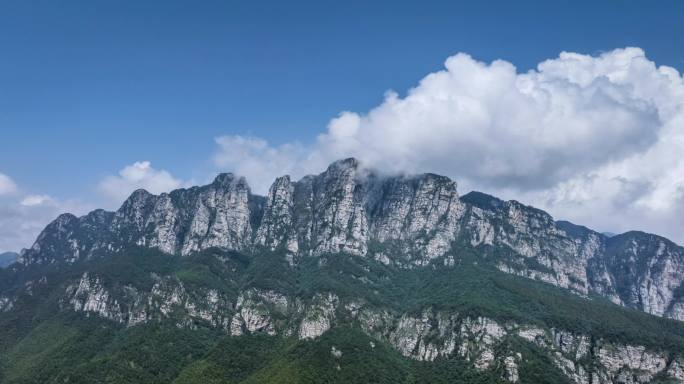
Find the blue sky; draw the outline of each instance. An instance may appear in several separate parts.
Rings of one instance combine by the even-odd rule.
[[[561,51],[577,52],[595,57],[622,47],[640,47],[654,64],[684,71],[684,3],[677,1],[630,1],[354,2],[316,2],[149,1],[0,1],[0,172],[13,180],[14,195],[5,198],[5,215],[15,211],[9,206],[29,196],[49,196],[62,209],[86,210],[95,205],[116,206],[100,194],[104,180],[136,162],[149,161],[154,169],[167,171],[176,184],[203,182],[236,162],[216,160],[225,149],[215,138],[234,135],[257,138],[276,148],[293,143],[306,153],[341,111],[355,111],[362,115],[383,103],[385,92],[393,89],[402,97],[427,74],[442,70],[446,58],[463,51],[484,64],[500,58],[516,66],[518,74],[536,68],[538,63],[558,57]],[[513,184],[499,185],[466,173],[473,187],[489,187],[504,195],[531,189]],[[31,245],[23,239],[0,241],[0,249]],[[37,221],[29,232],[44,224],[48,213],[29,216]],[[4,232],[0,223],[0,239],[15,239],[16,234]],[[549,183],[558,183],[576,174],[560,174]],[[622,230],[607,222],[595,222],[606,230]],[[457,178],[462,173],[439,169]]]

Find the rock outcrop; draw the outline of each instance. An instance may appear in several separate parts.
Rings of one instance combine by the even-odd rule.
[[[554,219],[547,213],[514,201],[506,201],[478,192],[459,197],[455,181],[434,174],[385,176],[364,168],[353,158],[332,163],[325,172],[293,181],[286,175],[275,180],[266,198],[252,194],[245,179],[229,173],[219,175],[210,185],[177,190],[156,196],[142,190],[135,191],[115,213],[97,210],[79,218],[69,214],[62,215],[46,227],[31,248],[22,252],[19,261],[24,265],[74,262],[121,250],[132,245],[155,248],[170,254],[187,255],[211,248],[239,251],[248,254],[264,250],[285,253],[292,265],[304,258],[339,253],[373,258],[387,265],[414,268],[432,264],[455,268],[462,250],[469,249],[480,255],[482,262],[494,263],[501,271],[553,284],[583,296],[598,294],[618,304],[661,316],[684,320],[684,299],[680,293],[684,275],[684,248],[658,236],[635,232],[609,237],[586,228]]]
[[[213,290],[191,293],[176,278],[155,276],[155,282],[149,291],[142,291],[126,285],[118,291],[100,277],[85,273],[76,284],[70,285],[65,291],[62,305],[71,310],[102,317],[130,326],[152,321],[174,319],[179,327],[195,327],[198,322],[204,322],[223,329],[233,336],[258,333],[296,337],[305,341],[323,336],[340,318],[349,319],[358,324],[365,333],[378,340],[386,342],[404,356],[419,361],[434,361],[438,359],[458,359],[481,371],[489,370],[501,373],[501,378],[512,383],[519,382],[519,369],[523,361],[523,352],[513,340],[519,340],[547,353],[555,367],[572,382],[580,384],[627,383],[649,383],[657,377],[680,381],[684,380],[684,361],[681,357],[642,346],[616,343],[601,338],[554,328],[544,328],[537,325],[497,321],[483,316],[475,317],[428,307],[417,313],[400,313],[387,308],[379,308],[359,299],[340,299],[334,292],[319,292],[308,298],[288,297],[276,291],[251,288],[240,293],[234,303]],[[333,347],[332,355],[338,359],[342,353]]]

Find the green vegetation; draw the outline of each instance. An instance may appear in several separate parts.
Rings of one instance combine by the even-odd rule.
[[[167,325],[147,325],[125,329],[111,322],[95,318],[88,318],[75,314],[60,314],[36,327],[9,351],[3,358],[3,368],[0,382],[7,383],[167,383],[174,379],[184,366],[204,355],[206,350],[215,344],[219,333],[213,330],[186,330]]]
[[[430,363],[412,361],[403,357],[390,346],[370,338],[355,327],[342,326],[331,330],[315,341],[300,341],[256,335],[229,338],[219,344],[203,359],[186,368],[173,384],[236,383],[421,383],[496,383],[501,381],[497,372],[476,372],[460,361],[446,360]],[[341,354],[333,355],[333,348]]]
[[[5,383],[333,383],[495,383],[501,381],[502,366],[482,372],[473,370],[471,363],[450,359],[422,363],[405,358],[390,346],[363,333],[353,320],[340,318],[334,328],[315,340],[298,341],[294,338],[253,335],[229,337],[226,332],[201,323],[193,324],[193,329],[178,327],[173,316],[166,321],[130,327],[65,309],[61,301],[67,286],[77,281],[85,271],[99,277],[109,290],[117,295],[129,286],[148,291],[160,276],[178,279],[190,293],[197,289],[214,289],[234,300],[241,291],[253,287],[272,290],[306,301],[321,292],[334,292],[342,299],[362,300],[370,305],[397,313],[418,313],[427,308],[452,311],[464,315],[489,317],[499,321],[559,328],[619,343],[637,344],[684,355],[684,326],[680,322],[658,318],[636,311],[622,308],[600,298],[585,299],[553,286],[503,273],[491,266],[502,256],[491,250],[460,247],[453,255],[457,265],[447,269],[439,259],[432,265],[408,270],[384,265],[371,259],[342,255],[327,255],[320,258],[303,258],[294,268],[288,265],[282,253],[261,252],[251,255],[210,250],[188,257],[173,257],[153,250],[137,248],[68,266],[61,264],[0,272],[0,292],[16,296],[14,309],[0,314],[0,382]],[[547,353],[516,337],[507,341],[525,357],[519,366],[521,382],[548,383],[566,383],[566,378],[552,365]],[[335,357],[333,347],[342,354]]]

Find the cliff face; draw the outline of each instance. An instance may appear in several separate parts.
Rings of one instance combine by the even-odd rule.
[[[179,280],[172,277],[153,276],[153,283],[147,292],[131,287],[108,288],[112,283],[85,272],[79,279],[67,287],[61,301],[62,308],[97,315],[129,326],[175,318],[178,327],[193,327],[200,319],[232,336],[263,333],[272,336],[278,335],[306,340],[316,339],[340,323],[355,322],[368,336],[390,345],[405,357],[430,363],[440,359],[457,359],[480,371],[494,370],[501,373],[502,380],[514,383],[519,382],[519,366],[524,363],[527,344],[546,354],[551,364],[570,381],[578,384],[601,383],[649,383],[657,378],[684,381],[684,358],[654,347],[616,342],[596,335],[575,332],[565,329],[509,320],[497,320],[483,316],[475,316],[429,306],[417,311],[403,312],[391,307],[380,306],[360,297],[340,297],[332,292],[318,292],[309,297],[293,297],[275,290],[251,288],[238,292],[236,300],[213,289],[189,289]]]
[[[370,243],[375,242],[391,247],[397,258],[397,262],[422,262],[446,254],[456,236],[458,223],[465,206],[459,201],[455,183],[447,178],[430,174],[412,177],[392,177],[382,178],[361,169],[353,158],[332,164],[325,173],[315,176],[309,176],[293,184],[288,177],[277,179],[269,192],[263,218],[255,242],[255,246],[265,246],[273,250],[280,248],[286,249],[293,255],[316,255],[341,252],[362,256],[368,256]]]
[[[42,232],[33,246],[21,254],[20,261],[25,264],[46,263],[64,261],[71,262],[96,255],[104,251],[115,251],[130,245],[135,245],[156,248],[167,253],[184,255],[204,249],[215,247],[226,249],[246,249],[251,245],[253,233],[261,217],[264,197],[252,195],[244,178],[237,178],[231,174],[221,174],[210,185],[177,190],[157,196],[142,190],[135,191],[116,212],[94,211],[81,218],[68,214],[61,215]]]
[[[684,249],[668,240],[659,236],[637,232],[629,232],[624,234],[612,237],[606,241],[606,250],[601,259],[612,284],[610,288],[618,298],[615,302],[659,316],[664,316],[684,321],[684,303],[681,290],[684,277]]]
[[[9,319],[9,341],[20,332],[16,316],[30,315],[26,322],[55,311],[105,319],[125,329],[146,325],[167,324],[182,330],[211,329],[233,338],[260,334],[314,344],[342,327],[351,327],[370,339],[370,351],[390,350],[400,358],[438,365],[446,361],[502,382],[531,382],[548,373],[560,380],[581,384],[619,383],[684,382],[684,324],[647,315],[684,320],[684,249],[662,237],[634,231],[610,237],[571,223],[555,220],[547,213],[514,201],[504,201],[476,191],[459,197],[455,181],[435,174],[387,176],[362,168],[354,158],[334,162],[325,172],[293,181],[287,175],[276,179],[265,198],[252,194],[245,179],[221,173],[211,184],[158,195],[136,190],[115,213],[97,210],[79,218],[65,213],[47,226],[30,249],[22,251],[18,263],[0,271],[0,322]],[[329,351],[337,370],[349,352],[337,344]]]
[[[684,249],[668,240],[659,236],[637,232],[628,232],[619,236],[608,237],[584,227],[561,221],[556,222],[545,212],[511,201],[504,202],[481,193],[472,193],[461,199],[470,203],[463,235],[474,245],[492,245],[498,248],[512,250],[497,262],[497,267],[502,271],[547,282],[583,295],[598,294],[617,304],[641,310],[651,314],[684,320],[680,288],[684,279]]]
[[[291,264],[303,258],[333,253],[346,253],[408,268],[425,265],[441,257],[445,266],[454,263],[454,250],[466,246],[475,248],[502,271],[550,283],[582,295],[598,294],[616,303],[660,316],[684,320],[684,306],[679,289],[684,279],[684,249],[666,239],[637,232],[630,232],[610,238],[586,228],[565,222],[557,222],[545,212],[513,201],[505,201],[477,192],[459,198],[455,183],[446,177],[430,174],[411,176],[382,176],[361,167],[354,158],[334,162],[325,172],[294,182],[286,175],[275,181],[266,198],[252,194],[246,181],[231,174],[221,174],[209,185],[178,190],[156,196],[139,189],[115,213],[98,210],[80,218],[67,214],[60,216],[41,233],[32,248],[22,252],[20,261],[26,265],[87,259],[106,251],[116,251],[132,244],[159,249],[165,253],[185,255],[210,248],[250,252],[260,248],[285,251]]]

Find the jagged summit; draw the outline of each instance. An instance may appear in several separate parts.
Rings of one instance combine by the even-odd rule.
[[[221,173],[216,176],[214,180],[210,185],[215,186],[227,187],[231,187],[237,184],[239,184],[243,187],[249,188],[248,182],[247,182],[246,178],[241,176],[237,176],[230,172],[225,173]]]
[[[22,252],[20,261],[26,265],[81,260],[103,252],[120,250],[132,245],[155,248],[170,254],[187,255],[209,248],[216,248],[250,253],[262,250],[286,253],[292,265],[303,258],[339,253],[371,258],[406,269],[437,263],[451,264],[460,247],[492,247],[506,251],[507,257],[497,261],[497,269],[540,280],[583,294],[599,294],[614,302],[662,316],[684,319],[684,298],[676,293],[684,278],[684,249],[660,237],[651,237],[632,232],[610,238],[584,227],[561,221],[557,222],[546,212],[512,201],[505,201],[480,192],[471,192],[459,198],[456,183],[447,177],[433,174],[384,176],[362,168],[358,160],[350,158],[334,162],[324,172],[294,181],[288,176],[276,178],[266,197],[252,194],[246,180],[231,173],[222,173],[209,185],[154,195],[142,190],[136,190],[116,212],[95,211],[81,218],[66,214],[59,217],[42,232],[31,249]],[[649,265],[631,265],[631,260],[651,260]],[[644,284],[645,279],[656,283]]]
[[[215,178],[213,182],[213,184],[219,184],[228,183],[232,182],[235,178],[235,175],[231,172],[225,172],[223,173],[219,173]]]
[[[333,162],[321,173],[314,175],[305,175],[300,180],[292,181],[291,176],[287,175],[276,178],[270,189],[272,189],[283,182],[292,183],[306,183],[317,178],[327,177],[329,179],[340,177],[344,175],[347,177],[369,178],[375,181],[388,179],[399,180],[409,180],[413,182],[417,182],[422,179],[429,179],[441,183],[452,183],[456,186],[456,182],[445,176],[432,173],[385,175],[370,168],[363,168],[361,161],[351,156],[350,158],[341,159]],[[218,173],[211,183],[205,185],[195,186],[188,188],[181,188],[171,191],[165,194],[172,195],[182,194],[184,191],[195,188],[203,189],[214,188],[233,188],[237,187],[250,189],[251,196],[260,196],[257,194],[253,194],[249,186],[248,179],[243,176],[239,176],[231,172]],[[142,188],[138,188],[124,201],[123,206],[135,201],[142,201],[157,196]]]
[[[556,225],[563,230],[575,237],[584,237],[596,233],[587,227],[575,224],[568,221],[561,220],[556,221]],[[601,235],[606,235],[602,233]]]
[[[134,200],[138,200],[146,198],[152,195],[154,195],[146,190],[147,189],[142,188],[139,188],[134,191],[131,194],[128,199]]]
[[[333,169],[358,169],[361,163],[358,159],[352,157],[348,158],[342,159],[332,162],[327,169],[329,171]]]
[[[483,209],[498,209],[504,206],[504,201],[491,195],[484,193],[476,191],[472,191],[461,197],[461,201],[477,206]]]

